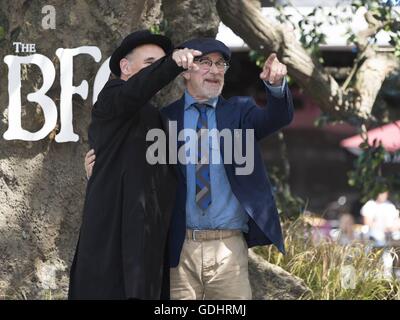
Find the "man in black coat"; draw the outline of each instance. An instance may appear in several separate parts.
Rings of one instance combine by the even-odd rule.
[[[195,50],[183,49],[172,51],[173,47],[169,39],[160,35],[154,35],[146,30],[135,32],[126,37],[110,58],[110,69],[117,78],[108,81],[100,93],[92,111],[92,121],[89,128],[89,143],[96,153],[96,162],[88,182],[79,240],[70,273],[69,299],[160,299],[164,254],[171,209],[175,195],[174,177],[166,165],[159,164],[151,165],[146,161],[146,149],[152,143],[146,141],[146,133],[152,129],[162,129],[162,121],[158,110],[149,103],[150,99],[161,89],[186,69],[197,68],[192,59],[202,53]]]

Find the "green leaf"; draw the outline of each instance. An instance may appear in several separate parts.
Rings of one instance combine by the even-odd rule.
[[[1,25],[0,27],[0,40],[3,40],[5,37],[5,30]]]

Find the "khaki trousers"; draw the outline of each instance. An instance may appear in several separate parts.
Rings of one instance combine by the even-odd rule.
[[[178,266],[170,269],[171,292],[170,290],[171,299],[176,300],[183,300],[187,299],[194,300],[231,300],[238,299],[243,300],[252,298],[248,272],[248,248],[242,233],[231,237],[219,240],[212,240],[196,241],[186,238],[184,242],[180,258],[180,262]]]

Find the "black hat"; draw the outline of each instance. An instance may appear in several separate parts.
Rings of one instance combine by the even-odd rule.
[[[196,38],[187,41],[181,44],[178,48],[187,48],[201,51],[203,55],[214,52],[218,52],[221,53],[225,60],[228,61],[230,60],[231,52],[229,48],[222,42],[213,38]]]
[[[153,34],[148,30],[141,30],[132,33],[125,37],[118,48],[114,51],[109,62],[109,66],[113,74],[120,76],[121,72],[119,62],[123,58],[136,47],[145,44],[154,44],[160,46],[167,54],[172,51],[173,45],[169,38],[161,35]]]

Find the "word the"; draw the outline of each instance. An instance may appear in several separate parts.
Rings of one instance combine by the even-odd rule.
[[[25,44],[21,42],[13,42],[13,46],[15,46],[15,52],[18,53],[22,52],[23,53],[35,53],[36,51],[36,44],[32,43],[27,43]]]

